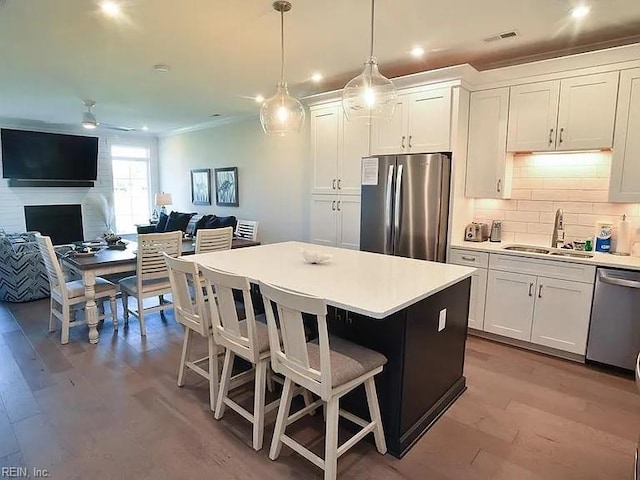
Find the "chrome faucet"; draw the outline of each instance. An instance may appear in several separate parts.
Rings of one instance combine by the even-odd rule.
[[[564,224],[563,217],[564,213],[563,209],[558,209],[555,216],[554,227],[552,235],[551,248],[561,248],[564,244],[565,235],[564,228]]]

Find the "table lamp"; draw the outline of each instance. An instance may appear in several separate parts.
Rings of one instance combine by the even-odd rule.
[[[160,192],[155,194],[155,203],[156,205],[161,207],[160,211],[166,214],[166,205],[171,205],[172,203],[172,197],[170,193]]]

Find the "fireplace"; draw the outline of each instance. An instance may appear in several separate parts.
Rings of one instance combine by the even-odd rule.
[[[53,244],[56,245],[66,244],[83,240],[82,207],[78,204],[71,204],[67,205],[46,205],[24,206],[26,227],[27,231],[37,231],[46,236],[50,236]]]

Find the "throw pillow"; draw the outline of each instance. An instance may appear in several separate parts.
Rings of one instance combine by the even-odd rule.
[[[235,231],[236,223],[237,225],[237,220],[235,216],[219,217],[214,215],[213,218],[208,221],[202,228],[206,228],[211,229],[217,228],[232,227]]]
[[[195,236],[197,228],[197,224],[202,220],[203,216],[204,215],[196,214],[191,217],[185,231],[186,235],[191,236]]]
[[[176,212],[172,211],[169,216],[169,218],[166,225],[165,232],[179,231],[185,232],[190,219],[196,213],[188,213]]]
[[[160,233],[164,232],[166,228],[166,227],[169,217],[166,213],[160,211],[158,223],[156,225],[155,232]]]

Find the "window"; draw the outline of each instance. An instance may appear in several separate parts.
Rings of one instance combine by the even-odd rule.
[[[132,233],[136,231],[135,224],[144,224],[148,222],[150,209],[149,176],[150,151],[148,147],[121,145],[112,145],[111,152],[114,193],[114,209],[117,233]]]

